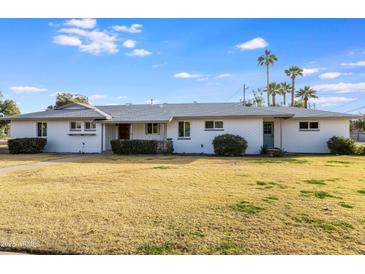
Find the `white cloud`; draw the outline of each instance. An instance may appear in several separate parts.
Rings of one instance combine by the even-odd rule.
[[[221,78],[219,79],[231,77],[233,75],[229,73],[222,73],[224,74],[220,74],[215,78]]]
[[[97,55],[101,53],[115,54],[119,51],[115,42],[116,42],[116,37],[108,34],[104,32],[94,30],[87,33],[87,40],[79,47],[80,51],[89,53]]]
[[[53,38],[53,42],[56,44],[67,46],[80,46],[82,43],[80,39],[76,37],[65,35],[58,35],[54,37]]]
[[[182,72],[174,74],[174,76],[172,77],[177,78],[181,78],[185,79],[192,78],[197,78],[202,77],[202,74],[193,74],[185,72]]]
[[[130,27],[126,26],[113,26],[113,29],[116,31],[132,33],[138,33],[142,32],[142,27],[144,27],[140,24],[132,24]]]
[[[107,97],[106,95],[100,94],[96,94],[89,96],[90,101],[91,100],[95,100],[106,99]]]
[[[116,99],[123,100],[123,99],[127,99],[127,96],[117,96]]]
[[[129,48],[134,48],[136,45],[136,41],[131,39],[127,39],[129,40],[124,41],[122,45],[124,46],[122,47]]]
[[[89,31],[76,28],[63,28],[58,31],[61,32],[78,36],[78,37],[66,35],[58,35],[54,37],[53,41],[57,44],[62,45],[75,46],[79,47],[79,51],[97,55],[103,53],[114,54],[119,51],[116,42],[117,38],[105,32],[95,30]]]
[[[209,80],[209,77],[207,76],[205,77],[204,77],[196,79],[196,81],[205,81]]]
[[[246,50],[251,50],[263,48],[267,47],[269,45],[267,41],[260,37],[258,37],[240,44],[236,45],[237,48],[243,51]]]
[[[70,34],[73,34],[81,36],[87,36],[88,32],[88,31],[82,29],[76,28],[62,28],[58,30],[58,32]]]
[[[340,65],[344,66],[359,67],[365,66],[365,60],[361,60],[363,61],[351,62],[347,63],[343,63]]]
[[[324,68],[320,68],[316,67],[314,68],[303,68],[303,76],[306,76],[317,73]]]
[[[127,54],[127,55],[131,56],[142,57],[148,56],[152,54],[153,53],[144,49],[134,49],[133,51]]]
[[[335,97],[322,97],[315,99],[310,99],[310,102],[315,103],[324,107],[328,106],[332,106],[353,101],[357,99],[357,98],[339,97],[333,96]]]
[[[18,94],[26,94],[35,93],[46,92],[47,90],[46,88],[42,88],[30,86],[13,86],[9,88],[12,91]]]
[[[330,91],[338,93],[342,93],[361,92],[365,92],[365,82],[353,83],[349,83],[339,82],[341,83],[329,84],[322,84],[313,86],[314,89],[318,91]]]
[[[319,78],[324,79],[333,79],[337,78],[341,76],[348,76],[353,74],[349,72],[349,73],[333,72],[326,72],[328,73],[324,73],[320,75],[319,74]]]
[[[168,64],[166,63],[168,62],[163,62],[165,63],[157,64],[152,65],[153,68],[160,68]]]
[[[95,28],[95,27],[97,23],[95,19],[70,19],[72,20],[67,20],[64,24],[64,25],[69,26],[75,27],[82,28],[90,29]]]

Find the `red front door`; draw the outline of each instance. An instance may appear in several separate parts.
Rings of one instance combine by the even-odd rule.
[[[129,139],[130,137],[130,124],[119,124],[118,129],[119,135],[119,139]]]

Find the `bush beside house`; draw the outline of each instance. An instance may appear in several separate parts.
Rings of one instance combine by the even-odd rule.
[[[353,139],[349,138],[333,136],[327,141],[327,145],[329,149],[332,154],[343,155],[365,155],[365,146],[361,145],[357,145]]]
[[[112,140],[111,145],[113,153],[118,154],[150,154],[165,153],[169,154],[173,152],[173,145],[171,140],[164,141],[150,140]]]
[[[16,139],[9,139],[8,142],[8,148],[10,153],[13,154],[26,154],[39,153],[43,152],[44,149],[47,143],[47,139],[43,138],[18,138]]]
[[[247,143],[245,139],[238,135],[224,134],[225,135],[220,135],[214,138],[213,142],[214,150],[215,154],[219,156],[239,156],[244,154],[247,148]]]

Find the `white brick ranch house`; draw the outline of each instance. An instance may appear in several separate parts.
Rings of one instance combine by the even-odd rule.
[[[263,145],[280,148],[288,152],[309,153],[328,153],[326,141],[333,136],[349,137],[349,121],[355,117],[348,114],[292,107],[248,107],[238,103],[208,103],[121,105],[92,106],[83,104],[72,103],[57,109],[5,117],[1,119],[11,120],[11,138],[38,137],[47,138],[46,152],[73,152],[100,153],[111,149],[110,141],[114,139],[130,139],[161,140],[172,139],[175,153],[213,153],[212,142],[215,136],[227,133],[242,136],[248,142],[247,154],[258,154]]]

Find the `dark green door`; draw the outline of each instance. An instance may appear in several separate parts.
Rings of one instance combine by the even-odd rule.
[[[264,122],[263,125],[263,142],[264,146],[265,146],[269,148],[273,148],[274,146],[274,123],[272,122]]]

